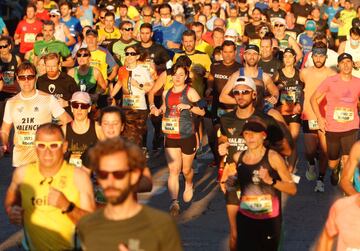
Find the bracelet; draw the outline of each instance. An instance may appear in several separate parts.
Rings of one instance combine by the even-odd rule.
[[[75,206],[76,205],[72,202],[70,202],[69,205],[66,210],[65,210],[60,213],[65,214],[72,212],[74,210]]]

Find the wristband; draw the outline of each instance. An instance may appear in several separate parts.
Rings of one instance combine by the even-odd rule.
[[[60,213],[65,214],[72,212],[74,210],[75,206],[76,205],[72,202],[70,202],[69,205],[66,210],[65,210]]]

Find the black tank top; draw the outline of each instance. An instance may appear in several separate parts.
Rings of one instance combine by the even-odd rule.
[[[280,96],[278,104],[279,105],[283,104],[285,102],[302,103],[303,92],[304,84],[300,79],[299,72],[299,70],[295,69],[295,73],[293,77],[286,77],[282,69],[281,69],[277,72],[279,72],[279,76],[278,81],[274,84],[276,84],[279,90],[280,94]]]
[[[259,169],[262,167],[268,170],[270,176],[277,180],[281,180],[278,174],[270,165],[268,157],[269,149],[266,149],[265,153],[261,160],[255,164],[247,164],[243,162],[243,158],[245,151],[241,153],[237,166],[238,181],[240,185],[241,195],[239,212],[253,219],[264,219],[273,218],[279,216],[281,212],[281,194],[278,190],[271,186],[262,182],[258,175]]]
[[[2,77],[4,83],[3,92],[13,93],[17,93],[18,87],[17,83],[15,81],[15,72],[18,66],[18,63],[16,59],[16,55],[12,53],[12,57],[10,61],[11,62],[3,62],[0,58],[0,70]]]

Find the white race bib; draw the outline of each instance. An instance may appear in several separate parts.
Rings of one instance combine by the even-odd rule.
[[[316,120],[308,120],[308,125],[310,130],[318,130],[320,129],[318,123],[318,121]]]
[[[350,122],[354,120],[354,111],[350,108],[340,107],[336,107],[334,111],[333,119],[336,121],[341,123]]]
[[[272,206],[272,199],[271,195],[267,194],[265,195],[256,195],[250,196],[244,195],[241,197],[241,201],[240,206],[242,209],[250,211],[256,213],[271,213],[273,209]]]
[[[27,43],[35,43],[36,39],[36,34],[34,33],[26,33],[24,36],[24,42]]]
[[[301,25],[305,25],[307,18],[306,17],[298,16],[296,22],[297,24]]]
[[[136,95],[124,94],[123,97],[123,108],[134,109],[139,109],[141,106],[141,102],[140,95]]]
[[[35,134],[34,132],[24,131],[19,131],[18,134],[18,145],[23,146],[34,146],[35,138]]]
[[[162,122],[162,130],[164,134],[179,134],[180,132],[179,118],[177,117],[173,118],[169,118],[163,117]]]

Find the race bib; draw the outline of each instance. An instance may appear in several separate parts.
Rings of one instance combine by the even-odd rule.
[[[283,90],[281,93],[280,98],[280,102],[284,104],[285,103],[295,103],[296,99],[296,92],[291,90]]]
[[[77,152],[73,152],[75,153],[71,153],[69,161],[69,163],[75,166],[80,168],[81,167],[82,167],[81,153]]]
[[[162,130],[164,134],[178,134],[180,133],[179,124],[179,118],[177,117],[173,118],[169,118],[163,117],[162,122]]]
[[[19,131],[18,134],[18,145],[23,146],[33,146],[35,141],[35,133],[27,131]]]
[[[26,33],[24,36],[24,42],[27,43],[35,43],[36,39],[36,34],[34,33]]]
[[[14,71],[4,71],[3,74],[3,79],[4,85],[9,86],[13,85],[14,83],[14,79],[15,75]]]
[[[336,107],[334,111],[334,114],[333,119],[336,121],[341,123],[353,121],[354,119],[354,113],[352,109],[350,108],[340,107]]]
[[[240,208],[241,208],[245,210],[250,211],[254,213],[271,213],[273,209],[272,206],[272,196],[268,194],[264,195],[252,195],[254,196],[243,195],[241,198]]]
[[[307,18],[306,17],[298,16],[296,22],[297,24],[301,25],[305,25]]]
[[[139,95],[135,95],[125,94],[123,96],[123,108],[134,109],[139,109],[141,106],[141,100]]]
[[[318,130],[321,128],[319,128],[317,120],[308,120],[308,125],[310,130]]]

